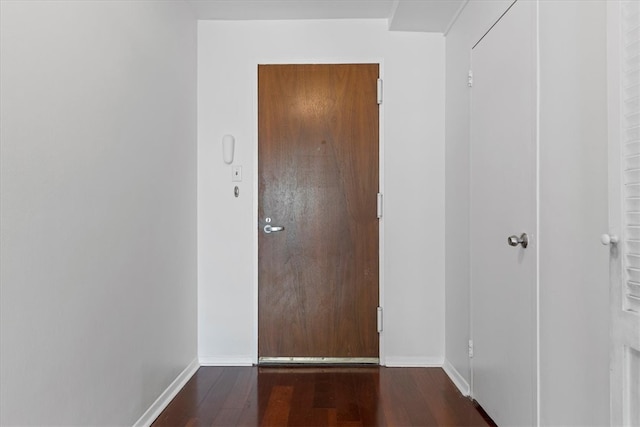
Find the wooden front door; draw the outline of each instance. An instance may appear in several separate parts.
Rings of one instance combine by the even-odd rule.
[[[260,362],[277,361],[330,361],[339,358],[354,361],[376,361],[379,353],[377,325],[379,250],[377,207],[379,156],[379,131],[377,94],[378,64],[350,64],[346,65],[263,65],[258,67],[259,227],[259,315],[258,354]]]

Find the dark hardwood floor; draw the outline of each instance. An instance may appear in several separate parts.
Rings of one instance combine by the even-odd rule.
[[[471,400],[461,395],[441,368],[331,367],[201,367],[153,424],[153,426],[403,426],[496,426]]]

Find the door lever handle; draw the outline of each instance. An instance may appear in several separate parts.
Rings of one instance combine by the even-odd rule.
[[[264,231],[266,234],[270,234],[270,233],[283,231],[285,228],[282,226],[272,226],[269,224],[268,224],[264,226]]]
[[[527,233],[522,233],[520,236],[514,235],[508,237],[508,243],[509,245],[514,247],[519,245],[520,244],[523,248],[527,248],[529,242]]]

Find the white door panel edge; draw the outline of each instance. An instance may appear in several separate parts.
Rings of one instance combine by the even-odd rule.
[[[536,3],[521,1],[515,3],[477,44],[472,51],[473,85],[471,91],[471,312],[473,346],[472,373],[472,395],[498,425],[537,425],[537,258],[537,84]],[[528,247],[523,247],[523,232],[528,235]]]
[[[611,332],[610,388],[611,426],[640,426],[640,298],[640,286],[636,286],[640,264],[640,238],[638,217],[640,194],[640,73],[639,45],[640,41],[640,4],[630,1],[612,1],[607,4],[608,54],[609,168],[609,230],[604,230],[607,234],[619,236],[617,244],[610,244],[610,290]]]

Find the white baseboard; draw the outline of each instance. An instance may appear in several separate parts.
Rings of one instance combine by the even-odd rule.
[[[200,366],[253,366],[254,362],[252,357],[233,357],[201,357],[199,360]]]
[[[449,361],[445,359],[443,369],[462,394],[465,396],[470,396],[470,388],[469,384],[465,379],[455,368]]]
[[[188,381],[193,376],[200,366],[198,360],[194,359],[176,378],[165,390],[138,420],[134,423],[133,427],[146,427],[150,426]]]
[[[421,357],[401,357],[387,356],[385,359],[385,366],[390,367],[443,367],[443,358]]]

